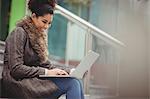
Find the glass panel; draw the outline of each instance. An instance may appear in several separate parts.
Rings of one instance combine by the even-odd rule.
[[[84,54],[85,39],[85,35],[86,31],[85,29],[72,22],[69,21],[68,23],[67,36],[67,44],[66,49],[67,47],[66,55],[66,59],[70,61],[69,64],[71,65],[72,63],[71,62],[79,63],[79,61],[83,58]],[[77,65],[76,63],[75,65]]]
[[[76,66],[80,61],[83,57],[85,52],[84,53],[85,41],[86,28],[82,27],[78,25],[73,22],[70,21],[58,13],[58,14],[56,13],[54,17],[54,20],[50,29],[49,28],[48,39],[48,45],[50,56],[51,58],[60,62],[67,65],[71,65]]]
[[[107,96],[116,96],[118,92],[117,93],[118,83],[118,78],[119,62],[119,54],[118,50],[114,47],[105,42],[101,39],[97,38],[96,36],[92,35],[92,50],[100,54],[100,56],[99,58],[91,69],[90,75],[90,79],[89,92],[90,96],[98,97]]]
[[[61,63],[67,65],[74,67],[76,67],[84,56],[86,51],[90,50],[90,47],[89,48],[86,46],[91,46],[89,41],[86,42],[88,32],[92,31],[88,28],[79,26],[79,25],[67,19],[58,13],[56,13],[54,17],[54,22],[53,20],[52,26],[49,32],[49,45],[49,49],[51,57]],[[84,85],[84,89],[88,89],[89,90],[85,90],[85,94],[89,94],[91,98],[92,99],[96,99],[93,97],[112,96],[116,96],[118,93],[118,84],[119,76],[118,78],[119,66],[119,54],[118,50],[114,47],[107,43],[103,40],[93,35],[92,36],[92,50],[100,54],[99,58],[93,66],[90,71],[91,71],[89,76],[87,76],[89,80],[85,80]],[[58,49],[62,51],[63,48],[63,54],[58,53]],[[52,46],[52,48],[57,48],[55,49],[51,49],[51,47]],[[51,45],[50,44],[52,44],[52,41],[54,45]],[[85,49],[87,47],[89,49]],[[58,47],[53,47],[55,46],[57,46]],[[55,39],[55,41],[52,40]]]
[[[57,23],[52,23],[53,26],[52,26],[49,32],[49,48],[50,54],[52,58],[63,64],[68,65],[74,67],[76,67],[84,56],[85,52],[86,50],[87,52],[86,46],[89,46],[89,43],[86,42],[86,38],[87,34],[92,30],[85,28],[87,27],[82,27],[75,23],[69,20],[62,16],[58,13],[59,14],[55,14],[54,21]],[[87,86],[84,86],[84,89],[88,89],[89,94],[92,99],[96,99],[93,97],[112,96],[116,96],[118,93],[118,84],[119,76],[118,78],[119,66],[119,53],[117,49],[117,48],[114,47],[105,42],[101,39],[96,37],[97,36],[92,35],[92,50],[100,54],[100,56],[98,60],[96,62],[91,69],[90,75],[88,76],[86,76],[90,78],[89,82],[85,82],[83,83]],[[58,55],[59,50],[61,50],[61,52],[63,48],[63,55],[59,53]],[[52,40],[54,45],[51,45],[50,46]],[[56,48],[57,49],[52,49],[51,50],[51,46],[53,46],[52,48]],[[53,39],[54,37],[56,41],[53,41]],[[52,27],[53,29],[51,32]],[[56,46],[58,47],[53,47]]]
[[[63,16],[56,14],[55,13],[51,28],[49,29],[48,38],[48,48],[51,56],[52,55],[59,56],[58,58],[65,58],[66,46],[66,42],[67,26],[68,20],[63,17]]]

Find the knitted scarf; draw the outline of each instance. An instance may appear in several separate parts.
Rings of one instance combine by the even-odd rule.
[[[18,22],[17,26],[23,27],[23,28],[26,32],[29,38],[29,40],[31,44],[32,47],[39,57],[41,62],[43,63],[47,61],[48,59],[48,51],[47,47],[48,49],[47,38],[47,33],[41,32],[40,32],[34,24],[31,18],[32,17],[26,17],[23,19],[19,22]]]

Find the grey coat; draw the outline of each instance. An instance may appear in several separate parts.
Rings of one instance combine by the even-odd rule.
[[[3,82],[3,86],[7,94],[9,92],[8,97],[15,98],[28,98],[26,99],[33,98],[48,98],[53,99],[55,98],[51,98],[51,94],[56,91],[58,87],[51,81],[49,80],[39,78],[39,75],[41,75],[45,74],[45,68],[51,69],[53,67],[48,60],[44,62],[42,61],[41,63],[40,58],[37,52],[33,47],[29,36],[25,28],[19,26],[14,29],[14,30],[9,36],[6,41],[6,45],[4,57],[4,69],[2,75]]]

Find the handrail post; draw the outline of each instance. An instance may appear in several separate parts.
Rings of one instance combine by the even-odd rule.
[[[89,50],[92,50],[92,36],[91,31],[88,27],[87,32],[85,36],[86,36],[85,39],[86,37],[85,42],[85,56],[87,54]],[[85,76],[83,80],[84,86],[84,90],[85,94],[89,94],[89,90],[90,80],[90,72],[89,70],[86,76]]]

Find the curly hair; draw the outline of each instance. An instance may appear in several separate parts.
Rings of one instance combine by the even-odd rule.
[[[56,2],[55,0],[29,0],[28,4],[28,8],[31,12],[36,14],[38,16],[43,16],[45,14],[49,14],[47,13],[53,14]]]

